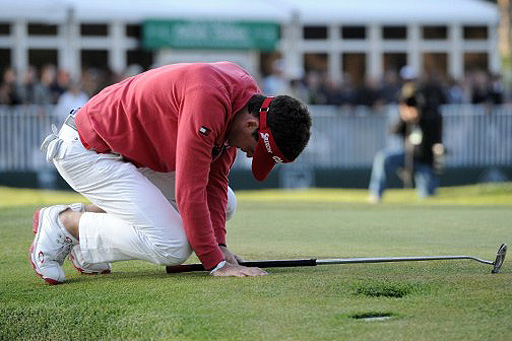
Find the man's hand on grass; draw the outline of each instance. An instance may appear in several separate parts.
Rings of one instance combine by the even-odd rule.
[[[212,273],[213,276],[235,276],[233,277],[260,276],[267,275],[268,273],[260,268],[254,267],[247,267],[226,262],[226,264],[221,268]]]
[[[225,246],[219,246],[224,255],[226,263],[223,267],[217,270],[212,274],[215,276],[232,276],[239,277],[254,276],[258,276],[267,275],[268,273],[260,268],[254,267],[247,267],[239,265],[239,262],[243,262],[243,258],[233,253]]]

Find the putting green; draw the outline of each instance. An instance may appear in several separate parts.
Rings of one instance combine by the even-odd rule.
[[[467,260],[372,264],[335,265],[313,267],[270,269],[270,275],[257,278],[214,278],[205,273],[166,274],[164,267],[138,261],[114,263],[112,275],[92,276],[79,275],[67,261],[64,265],[67,283],[57,286],[48,286],[34,274],[27,257],[28,248],[33,238],[31,218],[35,205],[79,201],[79,196],[63,193],[2,189],[0,193],[4,207],[0,207],[0,303],[0,340],[56,339],[169,340],[464,340],[507,340],[512,332],[512,259],[506,259],[500,274],[491,274],[491,266]],[[247,260],[266,259],[418,256],[465,254],[492,260],[501,242],[512,244],[511,186],[502,186],[474,186],[442,190],[439,196],[425,202],[416,200],[413,192],[392,191],[388,198],[391,204],[375,205],[366,204],[366,191],[320,190],[281,193],[273,191],[239,193],[239,207],[233,220],[228,223],[228,246]],[[198,262],[194,256],[188,262]]]

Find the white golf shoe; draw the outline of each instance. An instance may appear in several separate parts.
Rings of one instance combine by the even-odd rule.
[[[58,284],[64,282],[65,276],[62,267],[65,257],[69,254],[72,247],[78,241],[69,234],[62,225],[59,220],[59,214],[69,207],[65,205],[55,205],[37,210],[34,215],[33,226],[35,237],[29,251],[30,260],[37,275],[51,285]]]
[[[77,271],[83,274],[88,274],[92,275],[101,274],[107,274],[111,273],[111,263],[100,263],[92,264],[85,261],[81,251],[79,244],[73,246],[69,255],[68,258]],[[80,203],[70,204],[69,206],[73,211],[78,212],[85,212],[85,208],[84,204]]]

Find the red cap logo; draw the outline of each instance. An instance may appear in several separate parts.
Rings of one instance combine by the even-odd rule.
[[[287,160],[276,145],[271,131],[267,124],[267,114],[270,104],[275,97],[268,97],[264,100],[260,110],[260,126],[258,134],[259,138],[253,157],[252,166],[252,172],[255,178],[259,181],[265,180],[276,163],[287,163],[292,161]]]

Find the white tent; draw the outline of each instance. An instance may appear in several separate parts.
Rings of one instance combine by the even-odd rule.
[[[341,23],[355,24],[372,22],[385,24],[402,23],[436,24],[457,23],[486,24],[497,23],[499,19],[497,6],[481,0],[281,0],[281,4],[297,14],[300,22],[310,24]]]
[[[71,0],[74,4],[76,17],[79,21],[88,22],[103,22],[113,20],[121,20],[125,22],[140,22],[146,19],[193,19],[216,20],[262,21],[285,22],[290,19],[290,13],[286,7],[278,6],[271,1],[259,0],[244,1],[236,0],[218,0],[214,1],[206,0],[147,0],[143,1],[137,0]]]
[[[253,0],[249,1],[233,0],[107,0],[0,0],[0,19],[5,21],[20,19],[41,22],[63,22],[72,11],[76,19],[83,22],[101,22],[117,20],[127,22],[141,22],[147,19],[195,19],[257,21],[272,21],[286,24],[295,17],[299,22],[307,24],[345,23],[352,24],[373,22],[386,24],[414,22],[432,24],[460,23],[481,24],[497,23],[499,19],[497,6],[481,0]]]
[[[11,21],[20,19],[29,21],[38,22],[58,23],[65,21],[68,14],[68,11],[72,5],[68,0],[0,0],[0,20],[5,21]]]

